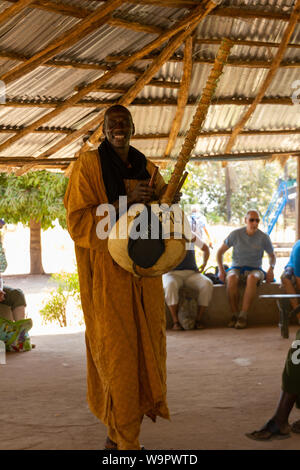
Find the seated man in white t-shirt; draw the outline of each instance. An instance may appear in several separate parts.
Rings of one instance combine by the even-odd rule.
[[[235,230],[231,232],[217,252],[217,258],[219,269],[219,279],[223,282],[226,280],[228,298],[232,313],[232,318],[228,326],[242,329],[247,327],[247,315],[256,294],[257,285],[265,279],[268,282],[272,282],[274,278],[274,268],[276,260],[270,236],[258,229],[260,220],[257,210],[249,210],[245,217],[246,227]],[[226,273],[223,264],[223,254],[233,246],[232,265]],[[246,285],[242,303],[242,309],[239,313],[239,280],[245,281]],[[264,251],[266,251],[269,257],[270,266],[266,274],[262,269],[262,262]]]
[[[184,259],[178,266],[168,273],[163,275],[163,285],[165,293],[165,299],[173,319],[173,330],[183,330],[178,318],[179,292],[180,287],[185,286],[192,288],[198,291],[197,305],[198,304],[196,323],[196,329],[203,329],[202,317],[204,312],[205,307],[207,307],[211,299],[213,287],[212,281],[202,273],[207,263],[210,253],[209,247],[203,242],[198,235],[192,232],[193,238],[193,243],[191,243]],[[203,252],[203,264],[198,268],[196,262],[194,245],[201,249]]]

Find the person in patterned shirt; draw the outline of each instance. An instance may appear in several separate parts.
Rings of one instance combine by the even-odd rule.
[[[3,281],[1,275],[6,270],[7,266],[7,262],[5,253],[2,242],[2,235],[0,231],[0,317],[15,321],[21,320],[25,318],[25,312],[26,302],[24,294],[22,290],[7,286],[3,287]],[[4,227],[5,223],[4,219],[0,219],[0,230]]]

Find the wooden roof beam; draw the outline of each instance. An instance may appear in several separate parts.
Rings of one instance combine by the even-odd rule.
[[[195,5],[195,1],[191,0],[126,0],[129,2],[127,3],[139,4],[168,7],[168,8],[172,7],[177,8],[191,8]]]
[[[263,41],[245,40],[235,39],[231,39],[233,42],[235,46],[239,46],[260,47],[271,47],[278,48],[280,47],[280,43],[275,42]],[[207,44],[218,45],[221,43],[221,39],[200,38],[196,38],[195,41],[196,44]],[[300,48],[300,44],[296,44],[290,43],[287,46],[287,48]]]
[[[279,20],[288,22],[291,16],[287,13],[279,12],[277,11],[253,9],[242,8],[226,7],[219,7],[215,12],[211,12],[211,15],[222,17],[254,19],[260,18],[264,19],[275,20]]]
[[[215,1],[210,1],[207,6],[206,10],[201,5],[196,7],[191,14],[178,21],[171,29],[152,41],[141,49],[111,70],[107,72],[101,77],[97,79],[59,105],[52,111],[38,119],[25,128],[20,134],[10,138],[0,145],[0,151],[14,143],[35,129],[59,114],[63,111],[71,107],[82,99],[85,95],[89,93],[111,78],[117,73],[125,72],[135,61],[154,50],[173,36],[179,31],[188,27],[194,19],[198,19],[200,12],[202,15],[204,11],[208,11],[215,7],[216,5]]]
[[[179,89],[180,87],[180,83],[166,80],[151,80],[147,85],[151,86],[164,88]],[[129,87],[115,86],[114,87],[110,86],[101,86],[94,91],[98,92],[111,93],[116,93],[120,94],[125,93],[128,91]],[[84,85],[80,86],[76,86],[74,89],[77,91],[83,88]]]
[[[18,0],[15,4],[7,8],[3,11],[0,14],[0,24],[11,18],[28,6],[32,3],[33,3],[33,0]]]
[[[55,128],[44,127],[35,130],[34,133],[53,134],[68,134],[70,133],[74,130],[70,128],[59,128],[55,127]],[[0,132],[1,134],[12,133],[17,133],[22,131],[23,127],[21,126],[12,126],[14,127],[2,126],[0,124]]]
[[[90,70],[94,70],[105,71],[110,70],[110,67],[107,65],[92,63],[88,63],[69,60],[58,60],[54,59],[50,60],[43,64],[43,66],[59,68],[70,68]],[[31,57],[22,55],[14,52],[9,51],[5,51],[0,49],[0,59],[5,59],[23,62],[28,61]],[[136,72],[131,72],[134,73]]]
[[[50,108],[54,109],[64,104],[64,101],[52,99],[45,100],[13,99],[7,98],[5,103],[0,103],[0,107],[26,107],[30,108],[33,107]],[[223,98],[221,97],[212,99],[211,105],[216,106],[224,105],[247,106],[251,105],[254,101],[254,98],[234,97],[227,97]],[[131,106],[156,106],[160,107],[169,106],[177,106],[177,102],[174,98],[168,99],[159,99],[147,100],[143,98],[132,100]],[[107,100],[93,99],[83,99],[71,105],[70,107],[83,107],[90,108],[105,107],[117,104],[118,100],[116,99]],[[264,97],[259,104],[262,105],[270,105],[293,106],[294,104],[291,97],[286,97],[274,98]],[[190,97],[186,106],[194,106],[197,102],[197,98]]]
[[[254,19],[259,18],[280,20],[288,22],[289,20],[289,14],[276,11],[255,9],[227,7],[219,7],[214,11],[210,12],[210,15],[225,17],[244,18]],[[33,0],[29,6],[31,8],[46,10],[55,13],[81,19],[86,17],[92,12],[90,10],[65,4],[61,2],[56,2],[49,0]],[[169,8],[171,7],[178,8],[184,8],[191,9],[195,8],[196,1],[194,0],[127,0],[127,3],[142,5],[150,5]],[[102,3],[108,3],[109,0],[97,0]],[[6,0],[12,3],[17,3],[18,0]]]
[[[61,35],[53,41],[45,48],[23,63],[18,65],[11,70],[1,75],[0,80],[4,81],[7,84],[14,81],[35,69],[37,67],[43,64],[63,50],[70,47],[88,34],[93,31],[106,22],[108,15],[119,6],[120,6],[123,0],[111,0],[104,5],[102,5],[80,22]]]
[[[92,10],[87,9],[61,3],[56,3],[52,1],[46,0],[31,0],[31,7],[48,11],[54,13],[65,15],[76,18],[81,19],[85,18],[92,13]],[[107,19],[107,24],[112,26],[124,28],[140,32],[154,34],[161,34],[166,30],[154,25],[142,23],[135,21],[124,20],[124,19],[117,17],[111,17]],[[15,4],[18,0],[7,0]],[[195,2],[192,7],[195,8]]]
[[[41,163],[48,161],[46,162],[57,164],[67,164],[71,162],[74,158],[72,157],[66,158],[46,159],[42,159],[31,157],[22,156],[8,157],[4,157],[0,156],[0,164],[13,165],[17,164],[18,165],[24,164],[24,162],[30,163],[28,162]]]
[[[248,60],[232,59],[228,59],[227,65],[232,67],[255,68],[263,68],[270,69],[273,61],[256,60]],[[279,67],[282,68],[300,68],[300,61],[282,61]],[[108,55],[105,59],[106,62],[117,62],[124,59],[127,56],[121,55]],[[192,62],[196,63],[212,65],[214,64],[214,59],[202,58],[194,58]],[[167,62],[183,62],[183,57],[176,57],[172,56]],[[157,54],[153,54],[145,57],[144,56],[143,61],[147,60],[152,61],[157,57]]]
[[[39,168],[48,169],[46,168],[52,169],[57,168],[62,170],[66,169],[76,161],[77,157],[50,159],[35,159],[27,157],[11,157],[16,161],[7,161],[5,157],[0,157],[0,168],[3,170],[7,169],[10,172],[17,168],[23,169],[24,165],[31,166],[30,170]],[[224,154],[207,156],[207,155],[199,157],[192,157],[190,162],[198,164],[200,163],[237,161],[260,160],[273,160],[282,157],[291,158],[296,157],[300,157],[300,153],[292,151],[273,154],[273,152],[234,154]],[[176,158],[151,157],[147,157],[157,164],[164,163],[172,163],[176,162]],[[19,173],[17,169],[16,174]]]
[[[43,66],[61,68],[73,68],[78,69],[89,70],[110,71],[111,67],[105,64],[101,64],[75,61],[73,60],[62,60],[54,59],[50,60],[43,64]],[[23,55],[13,52],[0,50],[0,59],[4,59],[15,60],[19,61],[24,62],[31,58],[27,56],[21,56]],[[138,69],[134,67],[130,67],[126,70],[126,74],[132,74],[138,76],[142,75],[143,71]]]
[[[128,106],[142,89],[152,78],[166,61],[168,57],[172,55],[175,51],[182,43],[194,30],[202,19],[207,15],[210,10],[217,5],[213,2],[209,2],[207,8],[198,7],[186,19],[190,19],[184,28],[181,28],[179,31],[168,43],[162,51],[156,61],[154,61],[144,73],[130,89],[118,100],[118,104]],[[87,142],[83,145],[82,150],[88,149],[90,144],[94,145],[99,141],[102,134],[102,124],[104,116],[104,111],[103,111],[79,130],[74,132],[72,135],[66,137],[42,154],[43,157],[52,155],[62,148],[80,137],[96,125],[99,125],[98,129],[95,131],[89,139],[89,145]]]
[[[278,68],[283,57],[288,43],[293,33],[299,19],[300,15],[300,0],[297,0],[295,6],[291,15],[290,20],[285,30],[282,41],[278,50],[272,62],[272,66],[268,72],[266,77],[256,97],[251,105],[246,112],[239,121],[234,127],[232,134],[226,146],[225,152],[230,153],[233,146],[237,137],[242,130],[246,123],[254,112],[257,106],[262,100],[267,90],[275,75]]]
[[[183,65],[183,72],[181,81],[181,85],[178,93],[176,114],[173,120],[168,141],[164,154],[164,157],[168,157],[170,154],[176,142],[177,137],[180,130],[185,109],[188,101],[190,84],[191,80],[193,61],[192,62],[193,50],[193,39],[190,35],[185,41],[185,45]]]
[[[216,161],[231,160],[245,160],[263,158],[275,158],[281,156],[288,156],[293,157],[300,156],[300,151],[290,150],[285,150],[280,152],[248,152],[232,154],[203,155],[202,157],[195,156],[191,158],[190,162]],[[36,164],[57,164],[66,165],[76,160],[76,157],[47,158],[36,158],[23,156],[7,157],[0,157],[0,164],[10,166],[20,166],[31,163]],[[171,162],[175,162],[177,158],[166,157],[168,158],[153,156],[148,157],[153,161]]]
[[[224,7],[220,6],[209,14],[212,15],[224,17],[243,18],[247,18],[251,19],[260,18],[282,20],[288,22],[290,15],[286,13],[276,11],[255,9],[249,9],[241,7],[237,8],[233,7]],[[195,1],[191,0],[127,0],[128,3],[141,4],[145,4],[154,5],[162,7],[187,8],[193,8]]]
[[[300,134],[300,127],[295,129],[290,129],[262,130],[249,130],[243,131],[239,134],[243,136],[284,135],[296,135]],[[34,134],[38,133],[47,134],[59,134],[66,135],[71,134],[75,130],[72,128],[61,128],[43,127],[37,129],[33,131]],[[162,133],[160,134],[136,134],[132,136],[131,140],[160,140],[169,139],[170,133]],[[202,131],[198,134],[197,138],[201,138],[229,136],[231,135],[231,131],[223,130],[217,131]],[[16,133],[21,132],[23,128],[20,126],[12,127],[0,126],[0,133],[3,134]],[[184,138],[185,135],[181,133],[178,133],[177,137]],[[92,135],[92,131],[88,131],[85,135]]]
[[[295,135],[300,134],[300,128],[292,130],[293,129],[286,129],[266,130],[262,131],[258,130],[252,130],[242,131],[240,135],[247,136],[251,136],[256,135],[254,136],[269,135]],[[137,134],[132,136],[132,140],[149,140],[166,139],[169,137],[169,133],[167,134]],[[219,137],[231,135],[231,131],[220,130],[218,131],[202,131],[197,135],[197,139],[198,138]],[[177,137],[184,137],[185,135],[179,132]]]
[[[144,73],[130,89],[126,94],[121,97],[118,103],[124,106],[130,105],[139,92],[144,88],[144,86],[150,82],[152,78],[162,66],[174,53],[181,44],[191,35],[198,25],[200,21],[202,21],[212,9],[216,7],[216,3],[208,1],[205,6],[201,6],[196,15],[190,15],[191,20],[187,26],[187,27],[180,31],[165,47],[161,52],[158,57],[149,67]],[[98,128],[89,139],[90,144],[94,145],[99,141],[102,134],[102,125]],[[87,147],[87,143],[84,143],[83,149]],[[99,122],[101,123],[105,113],[102,113],[103,116]]]
[[[266,159],[273,159],[278,157],[283,156],[293,157],[300,156],[300,151],[294,151],[270,152],[249,152],[232,154],[232,153],[227,154],[207,155],[202,155],[201,157],[195,156],[191,157],[189,163],[198,162],[221,161],[241,161],[245,160]],[[175,158],[151,157],[147,157],[154,162],[171,162],[175,163],[177,159]]]
[[[166,31],[166,29],[153,25],[149,25],[135,21],[136,22],[121,19],[121,18],[116,17],[112,17],[108,19],[107,24],[111,25],[112,26],[119,27],[132,30],[139,32],[154,34],[161,34]]]
[[[52,111],[38,119],[22,130],[21,133],[10,138],[0,145],[0,151],[14,143],[38,127],[42,126],[46,122],[77,103],[86,95],[100,86],[118,73],[125,72],[134,62],[158,47],[172,37],[179,31],[187,27],[191,23],[193,19],[198,18],[199,12],[203,12],[203,6],[197,6],[192,13],[179,21],[171,29],[152,41],[134,54],[108,71],[101,77],[97,79],[60,104]],[[208,5],[208,10],[213,8],[217,5],[211,0]]]
[[[44,63],[43,66],[61,68],[71,68],[87,70],[95,70],[106,71],[111,70],[109,66],[105,64],[90,63],[71,60],[61,60],[53,59]],[[0,50],[0,59],[6,59],[24,62],[31,58],[14,52]],[[252,61],[250,62],[242,61],[232,60],[232,66],[259,67],[270,68],[270,63],[263,61]],[[256,47],[270,47],[279,48],[280,44],[278,43],[273,43],[253,41],[244,41],[234,41],[235,45],[244,45]],[[280,65],[280,67],[289,68],[296,68],[300,67],[300,62],[283,61]],[[222,40],[198,39],[194,42],[201,44],[214,44],[219,45]],[[111,55],[106,57],[106,62],[119,62],[120,60],[124,60],[125,56],[121,55]],[[129,69],[125,72],[127,73],[137,75],[141,75],[143,72],[137,69]],[[195,59],[196,62],[203,63],[212,63],[212,60],[208,59]],[[294,48],[300,48],[300,44],[288,44],[287,47]],[[168,60],[171,61],[182,61],[182,59],[177,57],[173,57]],[[146,57],[140,60],[155,60],[155,55],[150,57]]]
[[[254,9],[249,9],[241,7],[224,7],[220,6],[211,12],[210,11],[210,15],[225,17],[244,18],[250,18],[248,19],[259,18],[282,20],[288,22],[290,17],[289,13],[280,12],[269,9],[270,10]],[[170,7],[177,8],[185,8],[189,9],[194,7],[195,3],[195,0],[126,0],[128,3],[149,5],[170,8]],[[106,2],[109,0],[96,0]]]
[[[60,2],[56,2],[49,0],[33,0],[29,6],[29,7],[35,9],[39,9],[62,15],[73,17],[80,19],[87,17],[92,11],[84,8],[77,7]],[[11,3],[17,3],[19,0],[5,0]]]

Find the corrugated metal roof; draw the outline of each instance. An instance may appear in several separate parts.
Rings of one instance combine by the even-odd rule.
[[[12,18],[0,25],[0,53],[5,51],[29,57],[40,51],[82,19],[36,8],[27,7]],[[106,62],[106,56],[119,54],[129,56],[151,42],[158,35],[105,24],[76,43],[57,54],[55,60],[103,65],[114,67],[114,62]],[[89,83],[102,76],[104,71],[100,70],[51,67],[42,65],[6,86],[7,98],[17,100],[63,100],[73,95],[77,86]],[[284,20],[260,18],[246,18],[209,15],[197,27],[195,39],[221,39],[225,36],[235,40],[257,41],[280,44],[287,24]],[[145,106],[131,104],[130,108],[132,112],[137,134],[167,135],[170,131],[176,112],[178,89],[146,85],[136,96]],[[259,67],[238,67],[227,64],[215,90],[215,100],[248,98],[254,100],[269,70]],[[147,4],[124,3],[114,11],[113,16],[124,20],[170,29],[191,10],[184,8],[178,8]],[[300,105],[259,104],[243,130],[280,130],[300,128]],[[235,154],[249,152],[293,151],[299,149],[299,133],[292,134],[239,136],[232,150]],[[218,50],[218,44],[203,44],[195,43],[193,51],[193,68],[189,94],[189,100],[198,101],[208,78],[212,65],[197,62],[197,60],[214,60]],[[245,113],[247,106],[229,104],[215,105],[210,106],[202,130],[214,132],[222,130],[231,131]],[[63,138],[63,135],[53,134],[31,133],[6,149],[0,150],[1,156],[37,156]],[[27,126],[54,108],[30,107],[13,107],[0,105],[0,126]],[[279,68],[264,96],[276,99],[292,97],[299,77],[300,66],[292,68]],[[76,130],[97,114],[102,105],[92,107],[71,107],[44,124],[48,126],[63,127]],[[219,8],[227,7],[290,14],[294,4],[294,0],[225,0]],[[262,47],[245,45],[234,45],[230,54],[230,60],[251,61],[271,61],[279,48],[267,46]],[[228,136],[199,137],[193,155],[223,155]],[[164,153],[168,140],[164,138],[135,140],[133,144],[148,156],[161,157]],[[181,83],[183,63],[167,61],[152,79]],[[180,134],[170,156],[175,158],[180,151],[184,135],[188,129],[197,105],[186,105],[180,128]],[[108,80],[105,86],[125,89],[133,86],[138,77],[130,73],[121,73]],[[64,4],[92,11],[104,4],[98,1],[62,0]],[[123,93],[94,91],[85,98],[101,101],[119,99]],[[73,156],[82,143],[82,137],[57,152],[54,156]],[[300,64],[300,48],[287,48],[283,60]],[[1,75],[19,65],[20,61],[2,57],[0,61]],[[300,45],[300,23],[298,23],[290,40],[292,44]],[[133,65],[136,69],[143,71],[152,63],[148,60],[140,60]],[[11,5],[8,0],[0,3],[0,12]],[[0,144],[13,135],[0,133]],[[176,56],[182,58],[184,50],[183,44],[176,52]],[[164,49],[164,43],[154,51],[158,53]],[[158,100],[160,105],[154,105]]]

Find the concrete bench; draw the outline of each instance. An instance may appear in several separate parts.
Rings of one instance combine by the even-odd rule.
[[[280,283],[271,283],[269,284],[264,282],[257,288],[257,296],[249,312],[248,319],[248,326],[262,324],[278,324],[279,318],[279,314],[275,299],[258,299],[259,295],[274,294],[279,294],[283,292],[280,288]],[[208,327],[222,327],[226,326],[232,316],[227,298],[225,285],[213,285],[213,295],[209,306],[205,311],[203,322]],[[184,297],[190,298],[193,303],[192,310],[194,307],[195,301],[197,297],[197,292],[184,287],[180,289],[179,296],[181,302]],[[167,328],[171,328],[173,323],[168,307],[166,305],[166,312]],[[241,288],[241,299],[244,289],[245,288]]]

